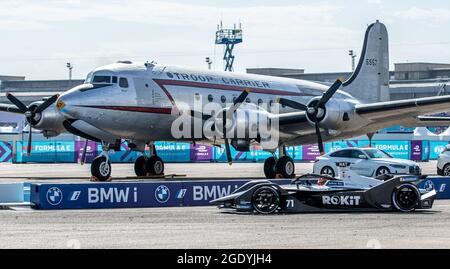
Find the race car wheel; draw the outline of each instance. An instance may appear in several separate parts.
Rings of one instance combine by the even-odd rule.
[[[450,176],[450,164],[446,164],[443,169],[442,172],[442,176]]]
[[[252,204],[255,211],[261,214],[272,214],[276,212],[279,207],[280,203],[280,196],[277,190],[269,186],[263,186],[257,189],[256,189],[252,196]]]
[[[137,158],[134,164],[134,168],[135,174],[139,177],[148,175],[147,174],[146,166],[147,158],[147,157],[143,155]]]
[[[322,168],[320,174],[323,175],[327,175],[331,177],[335,177],[335,173],[333,169],[331,167],[327,166],[326,166]]]
[[[163,175],[164,173],[164,163],[162,159],[160,157],[156,156],[151,156],[147,161],[145,165],[146,170],[151,174],[156,175]]]
[[[285,178],[293,178],[295,175],[295,166],[294,162],[292,158],[287,156],[282,156],[284,157],[279,158],[276,164],[276,171],[277,173],[282,175],[284,179]]]
[[[271,158],[267,158],[264,163],[264,173],[267,179],[274,179],[276,176],[276,159],[273,157],[269,157]]]
[[[389,169],[387,167],[383,166],[381,167],[379,167],[376,171],[375,177],[376,175],[377,177],[383,175],[389,174],[391,173]]]
[[[413,211],[419,202],[420,198],[420,194],[419,191],[416,186],[415,186],[411,184],[403,184],[395,189],[392,194],[392,202],[394,206],[395,209],[402,212],[409,212]]]
[[[91,175],[97,179],[99,181],[106,181],[110,178],[111,172],[111,164],[104,156],[100,156],[96,158],[92,161],[91,168]]]

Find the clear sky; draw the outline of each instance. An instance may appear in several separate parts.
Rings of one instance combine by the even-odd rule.
[[[214,36],[218,22],[223,19],[224,25],[231,26],[235,23],[242,22],[245,42],[236,48],[235,71],[243,71],[249,67],[269,67],[302,68],[309,72],[349,71],[351,67],[348,49],[355,49],[359,55],[366,26],[379,18],[389,28],[391,65],[396,62],[419,61],[450,63],[450,0],[362,0],[358,1],[344,0],[331,1],[299,0],[238,0],[219,1],[209,0],[124,0],[0,0],[0,74],[11,75],[24,75],[29,79],[64,79],[69,76],[65,66],[68,61],[74,63],[74,78],[84,78],[88,72],[96,67],[119,60],[148,61],[154,60],[161,64],[188,66],[206,68],[205,57],[210,56],[214,61],[213,67],[218,70],[222,69],[223,48],[214,44]]]

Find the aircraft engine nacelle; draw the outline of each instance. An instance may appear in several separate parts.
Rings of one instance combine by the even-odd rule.
[[[41,113],[37,113],[33,119],[33,129],[43,130],[43,135],[47,137],[53,137],[58,135],[61,133],[66,131],[63,125],[63,122],[65,119],[57,110],[55,106],[50,106]]]
[[[237,109],[233,115],[229,115],[226,127],[227,134],[227,138],[246,139],[255,139],[258,137],[263,125],[266,125],[262,128],[267,129],[270,122],[269,118],[270,113],[252,104],[243,104],[241,108]],[[220,111],[216,114],[215,119],[215,129],[219,132],[218,136],[222,137],[223,131],[223,111],[227,109],[225,109]]]
[[[350,122],[354,117],[355,112],[353,104],[346,102],[334,100],[332,99],[323,107],[319,109],[317,116],[318,119],[322,128],[329,129],[337,130],[342,128]],[[307,118],[310,123],[314,126],[314,119],[311,115],[307,113]],[[311,100],[307,107],[309,107],[321,98],[316,98]]]

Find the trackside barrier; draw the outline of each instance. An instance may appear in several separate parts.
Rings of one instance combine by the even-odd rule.
[[[56,184],[31,184],[30,188],[31,196],[31,202],[34,208],[47,210],[54,209],[85,209],[108,208],[164,207],[191,206],[204,206],[209,205],[209,201],[229,194],[250,180],[216,180],[210,181],[200,180],[202,181],[146,182],[106,183],[78,183]],[[438,199],[450,199],[450,178],[434,177],[420,184],[420,188],[434,187],[438,192]],[[271,180],[279,184],[288,184],[290,180]]]
[[[22,183],[3,183],[5,184],[0,184],[0,204],[11,203],[23,203],[24,201],[24,184]]]
[[[435,176],[437,177],[432,177],[426,178],[428,179],[424,181],[417,187],[421,188],[426,189],[430,187],[434,188],[437,192],[437,199],[450,199],[450,178]]]
[[[249,181],[247,180],[229,180],[203,181],[150,182],[105,183],[85,183],[79,184],[75,183],[65,184],[31,184],[31,202],[36,209],[84,209],[107,208],[126,208],[149,207],[203,206],[209,205],[209,201],[229,194],[237,188]],[[289,180],[273,180],[280,184],[289,183]]]

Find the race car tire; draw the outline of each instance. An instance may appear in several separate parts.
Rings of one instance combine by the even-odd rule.
[[[275,213],[278,209],[280,205],[280,195],[277,190],[270,186],[263,186],[258,188],[253,192],[252,197],[252,205],[254,209],[257,213],[266,215]]]
[[[109,180],[111,173],[112,168],[111,166],[111,162],[107,161],[106,157],[102,156],[98,156],[100,157],[95,158],[92,163],[91,166],[91,175],[97,179],[99,181],[103,182]]]
[[[335,173],[333,169],[329,166],[326,166],[322,168],[320,174],[322,175],[326,175],[330,176],[334,178],[335,177]]]
[[[389,169],[389,168],[386,167],[386,166],[383,166],[379,167],[376,171],[375,176],[377,177],[382,175],[389,174],[391,173]]]
[[[147,161],[145,165],[146,170],[151,174],[156,175],[163,175],[164,173],[164,163],[162,159],[160,157],[156,156],[151,156]]]
[[[134,169],[136,176],[140,177],[148,175],[147,174],[147,172],[146,167],[147,157],[143,155],[137,158],[134,164]]]
[[[450,176],[450,164],[446,164],[443,169],[442,172],[442,176]]]
[[[271,158],[267,158],[264,163],[264,173],[266,178],[269,179],[274,179],[276,176],[276,159],[273,157],[269,157]]]
[[[295,166],[294,162],[292,158],[288,156],[284,156],[280,158],[279,158],[276,164],[276,173],[282,175],[283,178],[293,178],[295,175]]]
[[[420,201],[420,193],[417,187],[408,183],[406,183],[401,185],[394,190],[392,194],[392,199],[393,209],[402,212],[410,212],[414,210]]]

